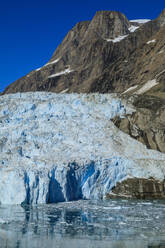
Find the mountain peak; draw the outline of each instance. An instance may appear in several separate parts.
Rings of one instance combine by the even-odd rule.
[[[125,15],[117,11],[102,11],[97,12],[91,21],[86,21],[79,23],[69,31],[63,41],[58,47],[54,53],[50,61],[38,69],[31,72],[27,75],[7,87],[3,94],[8,93],[32,91],[40,91],[65,92],[69,93],[74,92],[99,92],[103,93],[112,92],[123,92],[132,87],[155,80],[155,75],[161,75],[162,79],[164,76],[164,50],[165,52],[163,31],[161,27],[165,22],[165,10],[163,10],[159,17],[155,21],[141,20],[137,20],[129,21]],[[153,64],[153,59],[158,62]]]
[[[130,25],[128,20],[125,15],[117,11],[97,11],[89,26],[89,30],[96,33],[103,38],[113,39],[114,38],[121,35],[125,35],[128,34],[128,28]]]

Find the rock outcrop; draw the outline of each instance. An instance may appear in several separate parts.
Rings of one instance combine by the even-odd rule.
[[[154,149],[162,152],[165,153],[165,99],[150,95],[142,95],[140,96],[132,96],[131,98],[132,102],[134,105],[136,110],[137,111],[130,115],[128,115],[123,119],[117,117],[113,119],[114,124],[121,130],[137,140],[141,142],[146,145],[149,149]]]
[[[111,193],[107,194],[107,198],[121,198],[125,197],[125,198],[144,199],[165,199],[165,181],[160,181],[156,180],[153,178],[146,179],[142,178],[130,178],[122,182],[117,183],[113,190],[112,188],[112,190]]]

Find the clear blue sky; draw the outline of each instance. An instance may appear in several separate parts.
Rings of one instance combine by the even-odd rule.
[[[56,48],[61,42],[66,34],[77,22],[85,20],[91,20],[97,10],[115,10],[123,12],[129,19],[145,18],[153,19],[157,17],[165,6],[165,0],[112,0],[114,1],[106,0],[68,0],[70,1],[64,0],[30,0],[26,1],[22,0],[3,0],[0,4],[0,54],[1,58],[0,67],[0,92],[9,84],[32,70],[41,66],[47,62]]]

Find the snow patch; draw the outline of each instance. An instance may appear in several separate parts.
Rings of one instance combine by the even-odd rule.
[[[142,94],[146,92],[152,88],[153,87],[159,84],[156,80],[157,79],[152,79],[154,80],[150,80],[139,89],[136,93],[137,94]]]
[[[59,72],[55,74],[50,75],[48,78],[51,78],[56,77],[61,75],[68,74],[74,71],[69,68],[68,68],[63,71]]]
[[[127,37],[129,35],[122,35],[124,36],[119,36],[113,39],[106,39],[106,41],[115,43],[119,42]]]
[[[123,94],[127,93],[137,88],[138,86],[139,85],[134,85],[136,86],[133,86],[129,88],[125,91],[121,94]]]
[[[132,25],[127,29],[131,32],[135,32],[139,27],[140,26],[134,26]]]
[[[162,50],[157,53],[160,54],[164,53],[164,50]]]
[[[38,68],[34,71],[39,71],[43,68],[41,66],[40,68]]]
[[[44,65],[46,66],[57,63],[60,59],[60,58],[57,59],[53,61],[49,62],[46,64]]]
[[[40,71],[42,68],[52,64],[55,64],[61,59],[59,58],[55,60],[47,63],[42,67],[39,68],[34,71]]]
[[[154,39],[149,41],[148,40],[147,44],[155,43],[157,41]]]
[[[141,24],[147,23],[148,22],[152,20],[150,19],[136,19],[134,20],[130,20],[130,22],[135,22]]]
[[[62,94],[63,94],[67,92],[68,92],[69,88],[66,89],[60,92]]]

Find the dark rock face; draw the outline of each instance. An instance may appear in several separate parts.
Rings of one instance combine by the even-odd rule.
[[[161,182],[151,178],[150,179],[136,178],[131,178],[117,184],[112,191],[113,192],[109,194],[108,193],[107,198],[122,197],[130,198],[145,199],[165,199],[165,181]]]
[[[136,96],[133,103],[136,109],[136,112],[131,115],[127,116],[125,119],[115,118],[113,121],[116,126],[123,131],[127,133],[132,137],[146,145],[149,149],[154,149],[165,153],[165,100],[154,96],[147,95],[143,95],[141,96]]]
[[[45,91],[60,92],[64,91],[69,93],[74,92],[98,92],[102,93],[113,92],[122,92],[131,86],[136,84],[140,85],[146,82],[153,75],[160,72],[164,65],[164,60],[161,59],[162,65],[155,63],[156,69],[153,65],[153,57],[158,60],[163,57],[165,53],[158,55],[156,54],[165,47],[163,40],[165,16],[164,10],[156,20],[143,24],[133,23],[129,22],[125,16],[119,12],[113,11],[98,11],[92,20],[79,23],[69,32],[54,53],[50,61],[40,69],[31,72],[27,75],[13,83],[5,89],[4,94],[9,93],[33,91]],[[149,39],[153,39],[154,36],[159,40],[156,43],[146,44]],[[140,26],[135,32],[130,33],[130,26]],[[123,39],[114,43],[114,39],[122,36]],[[165,76],[161,75],[163,81]],[[56,59],[59,61],[55,63]]]

